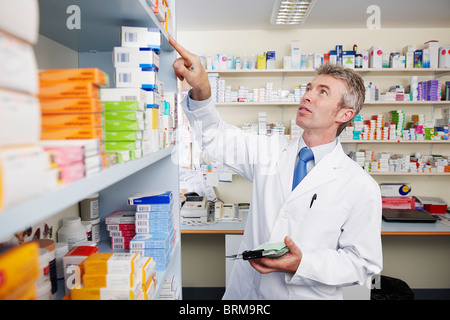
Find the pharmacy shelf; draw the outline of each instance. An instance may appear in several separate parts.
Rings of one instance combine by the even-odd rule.
[[[120,45],[121,26],[144,27],[160,29],[163,36],[162,50],[167,51],[174,50],[168,41],[168,34],[156,17],[147,4],[146,0],[39,0],[40,10],[40,34],[78,52],[111,52],[113,48]],[[80,14],[80,29],[69,29],[68,24],[70,25],[72,17],[75,14],[68,8],[72,5],[79,6]]]
[[[432,105],[437,106],[450,106],[450,101],[368,101],[363,104],[369,106],[400,106],[404,107],[413,106],[428,106]],[[291,106],[298,106],[300,102],[285,101],[287,102],[278,101],[280,102],[220,102],[216,103],[216,106],[279,106],[284,105]]]
[[[165,279],[172,274],[176,273],[177,265],[181,264],[180,257],[181,259],[181,246],[180,239],[177,239],[172,249],[170,256],[170,261],[167,267],[164,271],[157,271],[155,277],[156,282],[155,299],[158,298],[162,289]],[[109,241],[102,241],[98,244],[99,252],[113,253],[118,252],[129,252],[129,250],[112,250],[111,246]],[[179,291],[181,288],[180,284]]]
[[[368,172],[370,175],[375,176],[445,176],[450,177],[450,173],[443,173],[429,172],[430,173],[407,172]]]
[[[449,144],[450,146],[450,140],[342,140],[339,142],[343,143],[354,144]]]
[[[100,191],[159,161],[171,155],[174,147],[170,147],[136,160],[131,161],[121,164],[117,164],[102,171],[51,191],[42,195],[11,207],[0,211],[0,238],[11,236],[18,231],[37,223],[77,203],[92,194]]]
[[[312,75],[316,73],[316,69],[242,69],[238,70],[234,69],[227,70],[206,70],[207,73],[218,73],[225,76],[227,75],[234,76],[255,76],[259,75],[272,76],[290,75],[295,76],[308,75]],[[365,75],[371,73],[374,75],[407,75],[416,74],[422,76],[439,75],[443,76],[450,73],[450,69],[440,68],[415,68],[407,69],[379,68],[367,68],[363,69],[352,69],[358,73],[362,73]]]
[[[392,105],[399,106],[415,106],[413,105],[422,106],[428,106],[432,105],[437,106],[446,106],[450,105],[450,101],[367,101],[363,104],[366,105],[373,106],[380,105],[384,106],[384,105],[388,106]]]

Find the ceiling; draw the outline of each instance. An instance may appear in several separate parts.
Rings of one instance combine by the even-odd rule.
[[[310,29],[351,28],[366,28],[368,19],[373,15],[373,11],[367,12],[368,6],[377,5],[380,9],[380,28],[450,28],[450,0],[317,0],[306,20],[302,26],[275,26],[270,23],[271,13],[276,0],[177,0],[176,5],[178,31],[235,30],[255,30],[297,28]]]

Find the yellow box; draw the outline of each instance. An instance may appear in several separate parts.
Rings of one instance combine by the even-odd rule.
[[[133,274],[135,271],[135,267],[138,254],[126,253],[97,253],[90,256],[84,261],[85,271],[86,274],[90,273],[97,274],[118,273]]]
[[[9,250],[0,255],[0,273],[2,276],[2,281],[0,281],[0,299],[4,298],[14,291],[17,287],[26,283],[31,280],[36,280],[39,275],[39,248],[38,244],[34,242],[30,242],[16,247]]]
[[[42,128],[56,128],[73,127],[77,128],[94,127],[102,127],[103,123],[103,115],[100,113],[86,113],[84,114],[42,114],[41,119],[41,124]]]
[[[85,287],[72,289],[70,293],[71,300],[136,300],[142,290],[142,285],[139,281],[134,287],[126,288],[108,288],[104,287],[98,288],[87,288]]]
[[[49,82],[55,82],[59,83],[64,82],[92,83],[94,83],[100,86],[104,86],[109,85],[108,80],[108,76],[102,70],[95,68],[75,68],[71,69],[56,69],[44,70],[39,72],[39,80],[42,85]]]
[[[8,295],[2,298],[4,300],[37,300],[36,280],[32,280],[27,282],[26,283],[14,288]]]
[[[99,87],[95,84],[90,83],[70,82],[52,83],[54,82],[45,82],[40,84],[40,88],[39,92],[37,96],[40,98],[99,98]]]
[[[41,99],[40,101],[41,113],[44,114],[51,113],[49,114],[60,113],[99,113],[103,111],[102,104],[101,100],[93,98],[68,98],[66,99]]]
[[[56,140],[89,139],[94,139],[103,140],[103,128],[99,127],[95,128],[88,127],[84,128],[73,128],[67,127],[65,128],[42,128],[41,133],[41,140]]]
[[[137,273],[133,274],[118,273],[100,274],[89,273],[85,273],[83,277],[83,286],[86,288],[93,288],[106,287],[110,288],[127,287],[133,287],[136,283],[141,281],[141,275]]]

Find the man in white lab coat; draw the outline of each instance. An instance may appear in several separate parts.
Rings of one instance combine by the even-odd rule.
[[[185,79],[192,88],[182,103],[185,112],[203,149],[212,156],[221,161],[252,182],[252,200],[240,251],[251,250],[266,242],[285,242],[291,252],[281,258],[275,259],[237,260],[234,267],[223,299],[342,299],[342,287],[355,284],[365,285],[371,275],[379,273],[382,268],[381,226],[381,198],[378,184],[358,165],[345,154],[337,137],[345,126],[360,110],[364,101],[364,87],[362,79],[351,70],[329,65],[319,70],[318,74],[308,85],[297,112],[296,123],[305,130],[301,138],[294,141],[283,143],[278,138],[256,137],[223,122],[215,108],[207,75],[198,57],[186,50],[170,37],[170,41],[181,57],[173,63],[175,73],[181,80]],[[307,163],[307,174],[298,184],[296,167],[299,162],[299,151],[305,147],[310,148],[310,159],[302,160]]]

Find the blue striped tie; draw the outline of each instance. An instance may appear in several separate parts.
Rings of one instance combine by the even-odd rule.
[[[300,157],[297,165],[294,172],[294,175],[292,189],[293,191],[297,185],[301,182],[306,175],[307,173],[307,163],[314,158],[313,151],[312,153],[311,149],[305,147],[301,149],[300,153]]]

